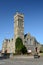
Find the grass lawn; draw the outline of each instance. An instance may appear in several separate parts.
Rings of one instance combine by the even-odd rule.
[[[43,53],[40,53],[40,56],[43,56]]]

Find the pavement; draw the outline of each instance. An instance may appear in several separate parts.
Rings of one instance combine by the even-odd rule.
[[[14,56],[13,58],[0,60],[0,65],[43,65],[43,57],[41,57],[38,59],[39,58],[36,59],[35,60],[33,56],[28,57],[30,56],[25,56],[27,57],[23,56]]]

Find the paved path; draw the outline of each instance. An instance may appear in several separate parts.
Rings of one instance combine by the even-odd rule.
[[[40,59],[36,59],[29,57],[31,58],[27,57],[29,58],[19,58],[21,57],[17,58],[16,57],[12,59],[6,59],[0,60],[0,65],[43,65],[43,57],[39,58]]]

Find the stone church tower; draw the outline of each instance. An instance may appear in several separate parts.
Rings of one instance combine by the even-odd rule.
[[[20,37],[22,39],[23,43],[26,47],[28,52],[31,53],[29,52],[31,49],[32,54],[34,52],[36,47],[37,47],[39,52],[41,45],[37,42],[35,38],[29,34],[28,33],[24,35],[24,15],[20,13],[16,12],[16,14],[14,16],[14,37],[11,39],[5,39],[3,42],[2,49],[2,53],[6,53],[4,52],[7,51],[7,53],[15,53],[15,42],[17,37]]]
[[[15,41],[17,37],[20,37],[24,42],[24,15],[20,13],[16,12],[16,13],[14,17],[14,35]]]

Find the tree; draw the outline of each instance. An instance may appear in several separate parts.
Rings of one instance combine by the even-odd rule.
[[[23,42],[22,39],[18,37],[16,40],[15,45],[16,50],[15,48],[15,50],[17,54],[22,54],[20,53],[25,54],[27,53],[27,49],[26,48],[24,44],[23,46]]]
[[[21,48],[22,50],[23,44],[22,39],[18,37],[16,40],[15,45],[16,51],[15,49],[16,53],[20,54],[18,53],[21,53]]]
[[[23,45],[21,51],[22,54],[26,54],[27,53],[27,49],[26,49],[25,45]]]

